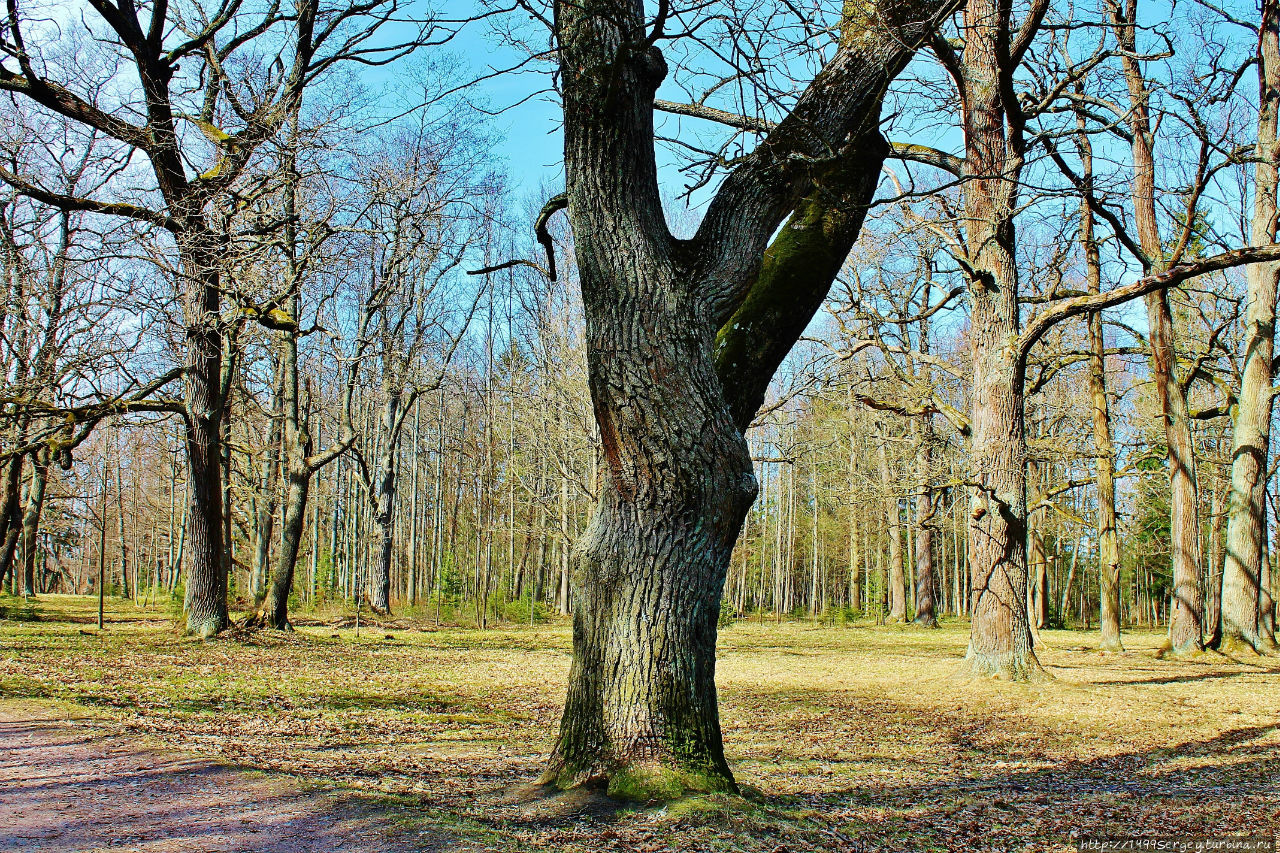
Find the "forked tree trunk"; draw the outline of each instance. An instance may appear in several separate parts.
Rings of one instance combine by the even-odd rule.
[[[734,788],[722,747],[714,676],[717,620],[728,562],[740,528],[757,490],[747,444],[729,413],[712,360],[710,343],[715,335],[702,306],[688,294],[669,258],[642,257],[634,270],[622,269],[624,256],[608,243],[625,235],[594,233],[596,222],[577,211],[574,234],[590,235],[599,253],[582,252],[584,293],[588,306],[588,363],[592,394],[607,466],[597,511],[574,553],[574,660],[562,724],[545,778],[562,786],[608,779],[610,794],[633,797],[645,791],[721,790]],[[679,778],[666,778],[676,766]]]
[[[597,509],[574,554],[574,657],[563,718],[544,780],[561,786],[607,782],[610,793],[638,799],[735,788],[721,742],[714,676],[717,619],[728,563],[757,486],[743,431],[757,410],[773,373],[820,305],[859,228],[887,149],[876,130],[883,93],[942,11],[927,2],[858,9],[858,25],[768,139],[724,180],[692,241],[676,241],[665,224],[654,156],[653,98],[667,68],[646,27],[643,3],[586,0],[557,6],[557,32],[563,93],[567,197],[585,309],[589,384],[606,465]],[[815,160],[840,151],[832,186],[817,188],[822,174],[788,172],[789,150]]]
[[[1219,648],[1247,647],[1262,653],[1276,648],[1273,624],[1266,616],[1270,611],[1269,591],[1262,581],[1268,558],[1266,525],[1267,473],[1273,398],[1272,393],[1277,291],[1280,263],[1251,264],[1247,269],[1247,305],[1240,393],[1233,419],[1231,485],[1229,502],[1226,556],[1222,581]],[[1280,11],[1275,0],[1263,2],[1258,53],[1259,111],[1251,243],[1256,246],[1272,243],[1277,235],[1277,113],[1280,107]]]

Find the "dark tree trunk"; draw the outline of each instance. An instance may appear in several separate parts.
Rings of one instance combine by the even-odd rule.
[[[44,503],[49,462],[47,456],[38,456],[33,460],[31,480],[28,489],[26,505],[23,512],[21,524],[23,553],[23,564],[22,587],[24,596],[33,596],[37,593],[35,571],[37,543],[37,535]]]
[[[190,303],[187,307],[187,369],[185,375],[185,439],[188,461],[188,507],[184,550],[186,587],[184,608],[188,633],[209,638],[228,626],[227,583],[224,564],[221,458],[222,401],[220,397],[222,358],[222,335],[219,328],[220,291],[213,252],[187,250],[184,254],[184,271],[190,282]]]
[[[565,124],[566,191],[586,315],[589,382],[606,465],[597,509],[574,554],[574,658],[562,721],[544,780],[561,786],[606,782],[610,793],[636,799],[676,796],[687,790],[732,790],[735,786],[723,753],[714,680],[717,619],[731,551],[758,486],[742,432],[755,414],[774,371],[819,306],[858,231],[886,150],[876,130],[882,92],[934,25],[938,8],[888,6],[867,17],[766,141],[725,179],[692,241],[676,241],[664,223],[654,155],[653,96],[667,69],[647,32],[642,3],[588,0],[556,6]],[[787,151],[826,155],[843,152],[831,174],[789,173]]]
[[[286,478],[286,493],[283,512],[280,547],[270,585],[259,611],[259,621],[277,630],[287,630],[291,627],[288,618],[288,603],[304,530],[309,488],[312,473],[309,469],[292,466]]]
[[[21,509],[20,492],[24,455],[16,454],[3,462],[3,472],[0,476],[0,527],[3,531],[3,540],[0,540],[0,585],[13,574],[15,582],[12,587],[17,588],[14,559],[21,529]]]

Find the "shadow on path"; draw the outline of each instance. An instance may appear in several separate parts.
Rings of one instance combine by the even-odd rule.
[[[43,707],[0,706],[0,851],[79,853],[110,849],[157,853],[198,850],[210,853],[356,853],[407,853],[420,850],[459,853],[475,849],[445,835],[407,828],[394,808],[352,795],[308,789],[288,777],[246,771],[199,756],[141,748],[95,731],[90,723],[65,721]]]

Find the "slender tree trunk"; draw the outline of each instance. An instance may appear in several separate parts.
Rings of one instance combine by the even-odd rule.
[[[917,462],[919,475],[919,494],[917,500],[917,525],[915,551],[916,605],[914,622],[925,627],[937,627],[936,608],[937,587],[934,566],[934,517],[935,509],[931,485],[932,469],[932,426],[926,419],[920,424]]]
[[[268,442],[259,479],[261,486],[254,528],[255,538],[255,554],[250,586],[254,603],[259,604],[266,595],[267,582],[270,572],[272,543],[274,536],[274,524],[279,489],[281,442],[283,428],[281,407],[282,379],[277,377],[273,391],[273,409]]]
[[[1266,521],[1267,471],[1273,398],[1272,394],[1277,292],[1280,264],[1251,264],[1247,269],[1247,300],[1241,385],[1232,425],[1232,460],[1226,555],[1222,584],[1220,639],[1222,649],[1246,646],[1262,653],[1276,649],[1273,625],[1262,615],[1270,609],[1261,602],[1270,597],[1261,579],[1268,560]],[[1277,123],[1280,106],[1280,6],[1273,0],[1264,0],[1257,55],[1260,92],[1251,245],[1274,243],[1277,233],[1277,185],[1280,178],[1277,168]]]
[[[888,582],[889,608],[887,618],[888,622],[906,622],[906,588],[900,513],[900,501],[888,462],[886,446],[887,442],[882,435],[879,445],[879,455],[881,483],[886,495],[886,509],[888,540]]]
[[[1197,491],[1194,450],[1187,399],[1176,365],[1175,330],[1167,289],[1147,294],[1144,298],[1148,322],[1152,375],[1163,417],[1171,485],[1170,520],[1174,608],[1170,616],[1170,644],[1174,655],[1193,653],[1203,648]],[[1116,1],[1111,8],[1116,36],[1125,52],[1122,63],[1130,96],[1129,126],[1133,164],[1132,200],[1140,247],[1148,260],[1147,274],[1162,272],[1166,268],[1165,247],[1159,228],[1155,205],[1154,136],[1149,115],[1149,95],[1136,52],[1136,0],[1127,0],[1124,12]]]
[[[1117,532],[1115,490],[1115,458],[1108,399],[1102,312],[1094,312],[1088,317],[1089,355],[1089,387],[1094,447],[1096,452],[1097,526],[1099,566],[1100,624],[1100,646],[1103,651],[1123,652],[1120,625],[1120,556]],[[1087,286],[1090,293],[1101,293],[1101,260],[1094,230],[1093,208],[1082,200],[1080,234],[1085,256]],[[1088,192],[1093,188],[1092,149],[1089,135],[1083,131],[1084,117],[1076,117],[1081,131],[1077,136],[1082,162],[1082,173]],[[1064,589],[1064,607],[1068,597]]]

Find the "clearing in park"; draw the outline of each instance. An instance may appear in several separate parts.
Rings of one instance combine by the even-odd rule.
[[[1101,654],[1092,631],[1043,631],[1037,654],[1054,680],[1030,685],[955,678],[967,640],[967,625],[946,621],[940,629],[739,621],[721,631],[718,677],[727,756],[744,796],[700,795],[665,804],[617,804],[589,792],[537,798],[526,789],[544,765],[571,658],[568,624],[444,629],[406,619],[354,628],[349,620],[300,620],[295,633],[232,634],[210,643],[181,638],[166,614],[112,602],[106,631],[97,631],[92,599],[50,595],[28,608],[7,597],[0,635],[0,851],[177,850],[238,851],[575,851],[1074,850],[1077,836],[1133,833],[1165,836],[1274,835],[1280,813],[1277,663],[1258,657],[1167,661],[1156,656],[1162,634],[1130,632],[1124,654]]]

